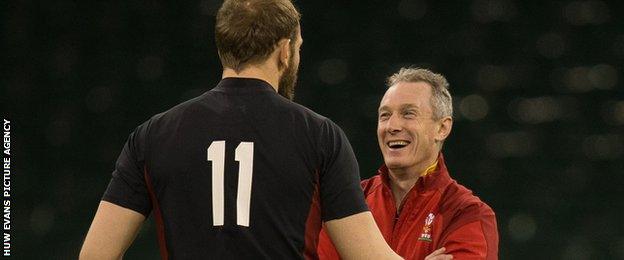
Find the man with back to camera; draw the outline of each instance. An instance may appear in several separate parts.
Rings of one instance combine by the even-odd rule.
[[[403,68],[388,79],[388,88],[379,105],[377,135],[384,162],[377,175],[361,182],[367,203],[385,239],[398,254],[406,259],[498,259],[498,236],[495,215],[492,209],[466,188],[458,183],[450,177],[441,152],[444,140],[449,136],[452,126],[452,99],[448,89],[448,82],[443,76],[425,69],[411,68]],[[338,259],[339,257],[326,234],[322,231],[319,243],[319,255],[321,259]]]
[[[399,259],[384,241],[363,199],[357,163],[349,142],[340,128],[328,119],[292,102],[299,60],[299,49],[302,43],[299,13],[289,0],[226,0],[218,11],[215,31],[216,43],[223,68],[223,79],[214,89],[153,117],[138,127],[129,137],[117,162],[112,178],[99,206],[80,253],[80,259],[119,259],[132,242],[145,218],[153,211],[157,230],[162,259],[315,259],[321,220],[325,223],[328,232],[345,258],[354,259]]]

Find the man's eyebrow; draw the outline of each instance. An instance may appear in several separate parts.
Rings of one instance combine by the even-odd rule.
[[[420,107],[418,105],[410,103],[404,103],[406,104],[401,104],[399,107],[400,110],[411,109],[421,110],[420,109]],[[378,111],[392,110],[387,106],[385,105],[380,107],[379,107]]]
[[[420,112],[420,107],[418,105],[410,103],[406,103],[408,104],[403,104],[399,106],[400,110],[414,109],[415,110],[418,112]]]

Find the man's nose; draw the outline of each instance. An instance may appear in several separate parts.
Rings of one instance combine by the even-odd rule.
[[[387,129],[386,129],[389,133],[394,134],[399,132],[403,129],[402,124],[402,122],[399,116],[397,115],[391,115],[387,122]]]

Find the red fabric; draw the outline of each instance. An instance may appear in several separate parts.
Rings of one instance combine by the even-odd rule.
[[[402,210],[397,218],[396,213],[396,208],[393,196],[388,184],[388,172],[386,167],[382,166],[378,171],[378,175],[363,181],[362,186],[366,196],[366,201],[383,236],[393,250],[406,259],[423,259],[435,250],[446,246],[446,252],[453,255],[455,259],[498,259],[498,235],[495,215],[492,209],[484,203],[469,190],[458,183],[450,177],[441,154],[438,163],[438,168],[435,172],[420,178],[404,199]],[[326,233],[321,230],[318,249],[319,259],[339,259],[339,256]],[[427,225],[428,217],[431,222]]]
[[[159,204],[154,192],[152,183],[147,170],[147,165],[144,168],[144,176],[152,203],[154,216],[158,235],[158,240],[161,257],[161,259],[166,260],[168,259],[168,252],[165,235],[163,218],[160,209]]]
[[[319,259],[316,251],[318,244],[318,235],[321,228],[320,199],[320,195],[318,183],[318,171],[316,174],[317,179],[316,182],[313,196],[309,212],[308,217],[306,221],[305,238],[304,259]]]

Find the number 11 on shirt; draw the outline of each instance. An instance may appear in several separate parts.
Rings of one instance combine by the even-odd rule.
[[[241,142],[235,150],[235,160],[239,162],[239,170],[237,202],[237,225],[242,226],[249,227],[249,223],[251,191],[253,171],[253,160],[254,142]],[[225,147],[225,141],[213,141],[207,150],[207,160],[212,162],[212,194],[213,216],[213,226],[224,226],[224,181]]]

